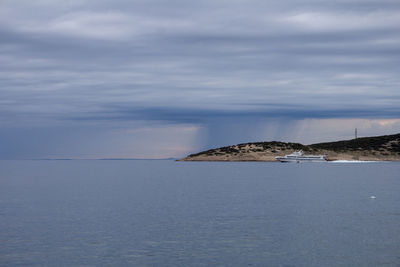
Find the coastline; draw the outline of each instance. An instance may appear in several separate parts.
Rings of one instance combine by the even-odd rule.
[[[355,139],[307,145],[297,143],[272,141],[268,142],[259,142],[234,145],[212,149],[189,155],[176,161],[207,161],[212,162],[216,161],[221,162],[244,162],[248,161],[259,162],[279,162],[274,157],[287,155],[296,151],[303,150],[305,154],[314,155],[325,155],[327,161],[353,161],[386,162],[391,161],[396,162],[400,162],[400,134],[391,135],[359,138]]]

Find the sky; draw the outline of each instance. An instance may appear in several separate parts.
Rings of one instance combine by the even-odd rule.
[[[360,137],[400,133],[400,2],[396,0],[339,0],[335,1],[303,0],[270,1],[262,0],[201,0],[197,1],[177,0],[112,0],[62,0],[0,0],[0,159],[82,158],[178,158],[204,149],[247,142],[280,140],[298,142],[305,144],[353,138],[356,126]]]

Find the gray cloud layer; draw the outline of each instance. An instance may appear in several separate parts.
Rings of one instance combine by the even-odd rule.
[[[204,1],[89,1],[6,1],[0,2],[0,121],[5,128],[30,124],[38,126],[79,121],[154,120],[170,123],[192,123],[215,127],[216,119],[221,123],[235,118],[244,121],[283,117],[289,119],[316,118],[400,118],[400,30],[399,1],[362,1],[358,0],[336,1]]]

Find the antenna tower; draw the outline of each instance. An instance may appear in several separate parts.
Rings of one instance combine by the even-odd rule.
[[[355,139],[357,139],[357,128],[355,128]]]

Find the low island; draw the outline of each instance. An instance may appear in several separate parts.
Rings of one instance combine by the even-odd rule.
[[[320,154],[325,155],[327,160],[350,160],[373,161],[400,161],[400,132],[399,134],[380,136],[357,138],[357,139],[312,144],[310,145],[305,145],[298,143],[272,141],[270,142],[262,142],[246,143],[212,149],[187,156],[179,161],[276,161],[275,157],[292,153],[294,151],[302,150],[308,154]]]

